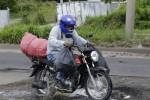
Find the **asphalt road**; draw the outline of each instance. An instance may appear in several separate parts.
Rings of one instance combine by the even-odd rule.
[[[106,57],[109,66],[111,71],[112,79],[114,87],[112,95],[110,100],[150,100],[150,59],[146,58],[136,58],[125,57],[127,58],[119,57]],[[11,82],[20,81],[20,78],[24,80],[25,79],[29,79],[28,76],[29,76],[31,63],[29,59],[24,55],[20,53],[7,51],[8,52],[0,52],[0,82],[5,84]],[[44,100],[39,98],[33,97],[32,92],[31,85],[30,81],[22,81],[24,82],[10,84],[8,85],[2,85],[0,84],[0,100]],[[84,97],[80,97],[70,98],[67,96],[57,96],[57,99],[54,100],[89,100],[88,98]],[[129,76],[135,76],[133,77],[127,77]]]
[[[1,71],[3,69],[17,69],[15,68],[20,69],[29,69],[31,65],[31,63],[29,59],[23,54],[19,53],[7,52],[0,52],[0,67]]]
[[[150,59],[146,58],[135,58],[131,57],[133,58],[127,57],[126,58],[120,57],[121,58],[117,57],[106,57],[107,62],[110,68],[111,75],[116,75],[127,76],[131,76],[150,77]],[[23,54],[22,53],[8,52],[0,52],[0,71],[7,70],[30,70],[31,63],[29,59]]]

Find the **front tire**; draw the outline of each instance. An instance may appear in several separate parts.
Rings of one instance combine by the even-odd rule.
[[[107,74],[104,72],[100,72],[96,73],[93,77],[96,84],[96,86],[95,88],[90,78],[89,76],[88,78],[85,85],[85,89],[88,96],[93,100],[107,100],[109,99],[112,92],[112,83],[111,79],[108,74]]]

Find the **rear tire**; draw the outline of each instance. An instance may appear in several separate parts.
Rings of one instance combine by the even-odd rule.
[[[40,89],[36,88],[34,89],[35,93],[33,93],[37,96],[42,97],[45,99],[53,98],[54,94],[55,96],[56,90],[54,87],[55,83],[54,85],[54,80],[52,80],[54,78],[50,77],[50,75],[47,75],[49,74],[51,73],[47,72],[49,73],[47,74],[46,72],[46,76],[43,76],[46,71],[44,70],[42,70],[37,73],[36,74],[34,78],[34,81],[42,81],[40,80],[45,81],[47,82],[47,84],[46,88],[44,89]],[[52,81],[51,84],[49,84],[48,83],[50,83],[50,81]],[[46,80],[43,79],[47,78],[46,79]]]
[[[95,82],[98,82],[99,81],[100,83],[96,83],[97,84],[96,87],[94,87],[94,91],[96,91],[99,94],[101,92],[102,93],[106,91],[105,95],[102,97],[102,96],[100,96],[100,95],[103,95],[101,94],[99,95],[99,97],[97,97],[95,96],[96,93],[94,92],[92,96],[92,92],[93,90],[90,91],[89,89],[90,87],[89,85],[91,85],[91,88],[92,86],[95,86],[91,84],[91,80],[89,76],[85,84],[85,90],[86,90],[87,95],[93,100],[108,100],[110,97],[112,92],[112,81],[111,81],[111,78],[109,76],[109,75],[103,72],[99,72],[94,75],[94,80],[98,80],[98,81],[95,81]],[[101,77],[104,77],[105,80],[105,83],[104,82],[102,83],[101,81],[103,80],[101,80],[99,81],[99,79],[97,78],[97,75]],[[106,83],[107,84],[107,89],[104,90],[104,89],[102,90],[102,88],[104,88],[104,86],[103,85]],[[98,84],[100,85],[100,90],[98,90],[99,89],[98,87]],[[100,84],[101,84],[101,85]],[[98,92],[99,91],[99,92]]]

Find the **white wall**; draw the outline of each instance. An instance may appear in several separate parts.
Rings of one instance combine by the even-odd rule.
[[[0,28],[4,28],[7,24],[8,26],[9,20],[9,10],[0,10]]]
[[[66,2],[62,4],[60,3],[57,4],[57,17],[58,21],[61,17],[61,16],[67,14],[72,15],[76,18],[77,22],[78,26],[79,25],[85,22],[86,17],[89,16],[99,16],[103,15],[103,16],[108,14],[108,12],[110,12],[115,9],[119,6],[119,3],[105,4],[106,3],[99,1],[101,0],[96,1],[98,0],[90,0],[90,1],[74,2],[66,3]]]
[[[89,1],[102,1],[100,0],[86,0]]]

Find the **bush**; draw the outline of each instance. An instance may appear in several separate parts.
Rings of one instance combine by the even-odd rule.
[[[13,9],[15,4],[16,4],[16,1],[14,0],[0,0],[0,9],[4,10],[8,8],[7,7],[11,9]]]
[[[106,16],[88,17],[84,25],[78,27],[79,33],[84,37],[86,37],[86,34],[91,32],[95,33],[93,39],[92,37],[92,41],[93,41],[100,44],[107,43],[111,44],[116,43],[115,45],[119,44],[121,46],[127,45],[128,46],[132,45],[132,43],[134,44],[138,44],[139,39],[137,38],[134,39],[136,40],[127,41],[124,30],[125,22],[126,11],[126,7],[125,5],[121,5],[120,7],[107,16]],[[149,3],[143,3],[145,2],[149,2],[150,0],[144,0],[146,1],[140,0],[138,0],[136,8],[135,28],[137,29],[141,29],[148,30],[148,32],[146,30],[147,33],[149,33],[150,31],[149,32],[150,27],[150,8]],[[148,40],[148,39],[143,38],[139,40],[142,41],[142,44],[147,46]],[[142,33],[145,32],[141,30],[140,32]],[[143,41],[147,41],[147,42],[146,42]]]
[[[95,26],[102,29],[109,28],[110,29],[119,28],[123,26],[124,26],[125,22],[125,11],[124,6],[121,6],[120,8],[107,16],[103,16],[93,17],[87,17],[87,19],[85,25],[90,25],[91,27],[95,27]]]
[[[20,17],[22,17],[22,20],[23,24],[36,24],[34,25],[39,24],[41,25],[46,24],[56,22],[56,2],[52,1],[46,2],[38,2],[34,0],[28,0],[30,1],[23,0],[25,1],[21,2],[18,1],[16,6],[17,8],[16,7],[16,12],[13,12],[12,15],[13,18]]]
[[[114,29],[118,28],[116,29],[123,27],[125,24],[126,11],[126,7],[125,5],[121,5],[119,8],[107,16],[91,17],[87,17],[86,23],[83,25],[86,25],[97,28],[106,29],[106,28],[109,29]],[[150,0],[139,0],[137,1],[136,10],[135,24],[135,28],[145,29],[149,29],[150,27],[150,22],[149,24],[150,18],[150,3],[149,5]]]
[[[42,13],[37,13],[37,15],[35,19],[35,22],[33,23],[37,24],[42,25],[46,24],[46,20]]]
[[[46,26],[47,27],[42,27],[42,28],[38,26],[32,25],[26,26],[28,25],[18,25],[14,26],[11,26],[7,27],[0,32],[0,43],[5,43],[16,44],[20,43],[20,41],[22,37],[25,32],[30,32],[39,37],[47,39],[49,34],[48,34],[50,30],[50,28]]]
[[[84,26],[78,27],[78,33],[82,36],[86,38],[87,38],[87,34],[92,33],[94,33],[94,35],[91,39],[91,41],[96,42],[94,43],[99,43],[106,42],[111,43],[117,41],[124,41],[125,39],[125,34],[124,30],[120,29],[114,29],[116,30],[108,29],[104,29],[92,27],[83,25]]]

